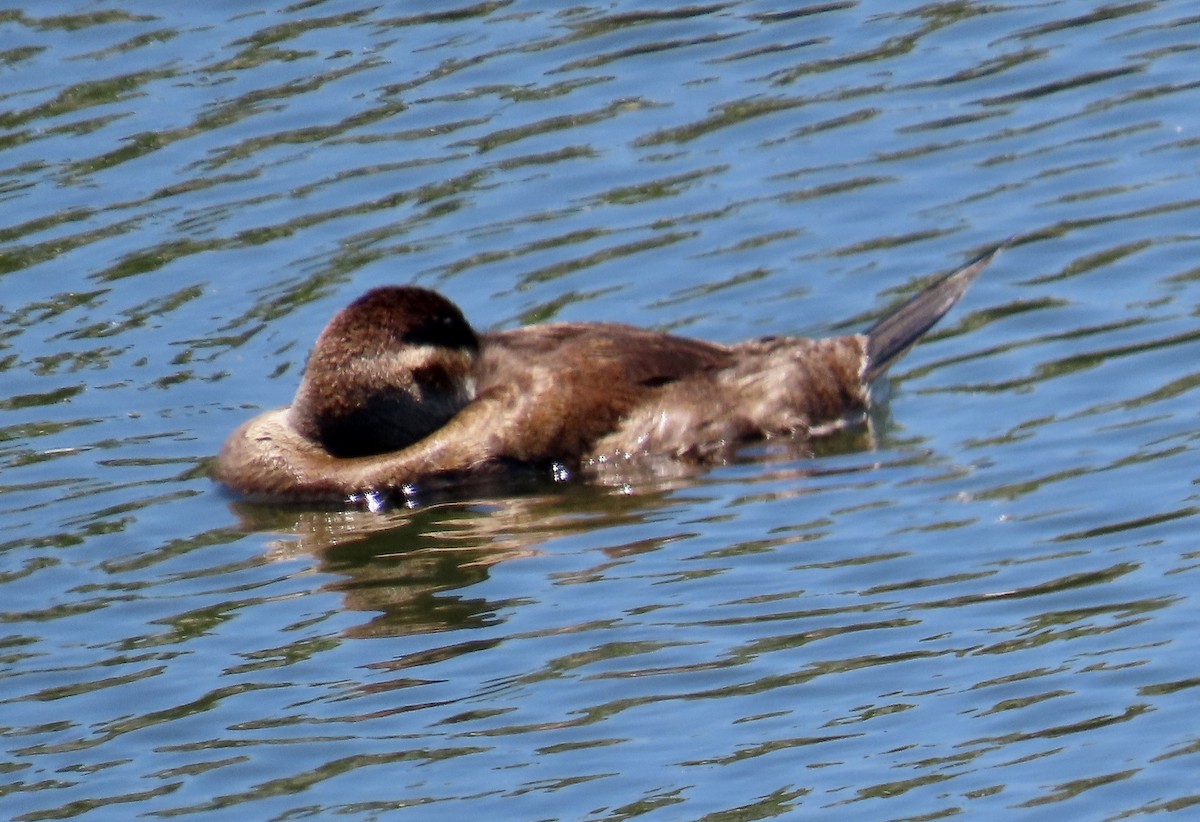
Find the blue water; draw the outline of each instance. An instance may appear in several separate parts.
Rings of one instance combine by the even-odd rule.
[[[785,814],[907,820],[964,814],[1106,819],[1194,808],[1196,601],[1198,310],[1199,18],[1186,3],[887,4],[384,4],[345,1],[284,5],[36,2],[0,14],[0,808],[12,819],[244,818],[761,819]],[[244,504],[209,482],[210,459],[240,421],[291,399],[311,343],[331,314],[373,284],[410,281],[442,290],[482,329],[549,320],[615,319],[726,342],[767,333],[824,334],[858,328],[931,275],[1010,235],[1015,240],[935,333],[899,366],[869,427],[821,446],[811,459],[759,448],[704,474],[613,487],[581,483],[420,500],[411,510],[329,512]]]

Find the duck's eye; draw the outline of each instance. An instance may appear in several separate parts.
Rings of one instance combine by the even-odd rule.
[[[406,343],[451,347],[474,347],[477,343],[474,333],[462,319],[450,314],[443,314],[434,316],[410,329],[403,337]]]

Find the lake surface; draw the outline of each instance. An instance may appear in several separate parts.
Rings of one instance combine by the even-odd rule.
[[[738,820],[797,815],[879,820],[1012,813],[1024,818],[1114,819],[1195,808],[1199,693],[1200,471],[1200,16],[1190,2],[820,3],[184,3],[19,1],[0,13],[0,802],[7,818]],[[310,345],[331,314],[370,286],[407,281],[443,290],[482,329],[549,320],[614,319],[726,342],[769,333],[824,334],[860,328],[931,275],[1010,235],[1015,240],[933,335],[900,364],[870,425],[801,456],[758,449],[697,476],[619,486],[554,483],[417,501],[411,509],[336,512],[247,505],[212,485],[207,472],[224,436],[253,413],[290,402]]]

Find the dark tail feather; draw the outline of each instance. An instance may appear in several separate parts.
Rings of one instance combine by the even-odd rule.
[[[880,320],[866,332],[868,365],[865,374],[865,381],[870,382],[881,375],[913,346],[962,296],[975,278],[1009,242],[1006,241],[972,260],[962,267],[945,275]]]

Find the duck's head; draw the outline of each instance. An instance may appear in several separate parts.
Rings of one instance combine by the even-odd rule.
[[[320,335],[310,355],[302,381],[289,412],[294,429],[336,457],[356,457],[399,450],[435,432],[475,397],[473,369],[479,349],[478,337],[455,305],[435,292],[413,286],[391,286],[371,290],[336,314]]]

